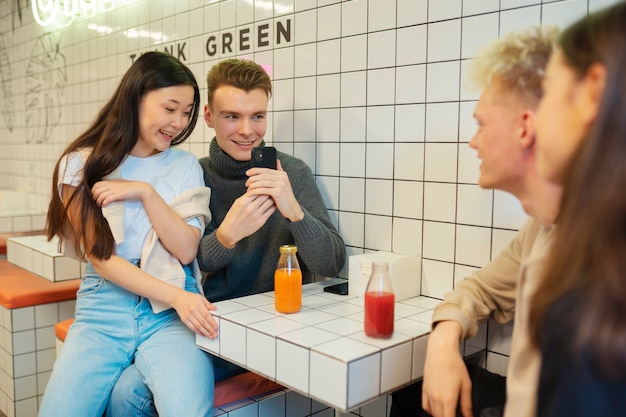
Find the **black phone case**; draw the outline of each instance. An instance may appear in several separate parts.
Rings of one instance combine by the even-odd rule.
[[[270,146],[268,147],[256,147],[251,150],[252,155],[251,155],[253,167],[277,169],[276,160],[276,148]]]

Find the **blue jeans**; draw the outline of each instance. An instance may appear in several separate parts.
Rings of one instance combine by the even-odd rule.
[[[106,417],[158,417],[159,415],[155,409],[152,391],[143,383],[141,375],[136,366],[132,365],[127,368],[123,372],[112,391],[110,401],[106,413]],[[242,373],[247,370],[220,358],[211,355],[213,360],[215,380],[217,382]]]
[[[134,362],[135,367],[154,396],[155,405],[161,417],[196,416],[212,416],[214,381],[211,357],[196,347],[194,333],[183,324],[175,310],[170,309],[158,314],[153,313],[149,300],[132,293],[100,277],[95,271],[92,265],[88,264],[77,294],[75,320],[69,330],[60,355],[56,362],[39,410],[39,417],[101,417],[105,412],[113,387],[124,370]],[[186,290],[198,293],[198,287],[187,267]]]

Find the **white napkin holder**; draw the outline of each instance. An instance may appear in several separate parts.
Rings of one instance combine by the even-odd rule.
[[[420,295],[421,281],[421,257],[379,251],[363,254],[349,256],[348,285],[348,294],[364,297],[365,292],[368,281],[371,274],[372,264],[375,261],[384,261],[389,263],[389,272],[396,301],[400,301]]]

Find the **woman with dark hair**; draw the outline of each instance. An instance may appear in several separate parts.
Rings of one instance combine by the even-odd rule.
[[[564,194],[557,228],[544,280],[534,296],[530,317],[532,330],[543,357],[538,396],[538,416],[626,416],[626,197],[626,21],[626,2],[621,2],[611,7],[587,16],[563,31],[559,39],[557,51],[550,60],[544,81],[544,97],[539,107],[537,121],[540,172],[549,180],[564,185]]]
[[[212,416],[213,370],[210,357],[195,346],[195,333],[215,338],[217,325],[210,312],[214,307],[203,297],[196,257],[200,238],[211,216],[208,207],[210,190],[204,186],[202,169],[193,154],[171,147],[186,140],[195,126],[199,109],[199,88],[191,71],[177,59],[165,53],[148,52],[135,61],[123,77],[115,92],[88,129],[67,147],[56,165],[47,222],[48,239],[58,236],[61,243],[87,263],[77,295],[75,318],[55,365],[41,404],[39,417],[103,416],[111,390],[122,371],[133,362],[154,395],[156,408],[161,416]]]

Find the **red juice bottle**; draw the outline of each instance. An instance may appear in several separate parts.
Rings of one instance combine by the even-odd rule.
[[[372,265],[372,272],[366,289],[365,298],[364,329],[367,336],[378,338],[389,338],[393,334],[394,328],[394,318],[395,296],[392,289],[390,276],[388,271],[389,267],[387,262],[374,261]]]

